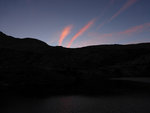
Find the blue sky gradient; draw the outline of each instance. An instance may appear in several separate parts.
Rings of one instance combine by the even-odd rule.
[[[71,47],[79,47],[91,45],[108,44],[115,44],[117,43],[122,44],[135,43],[146,42],[150,42],[150,0],[0,0],[0,12],[1,16],[0,21],[0,31],[13,36],[21,38],[30,37],[39,39],[53,46],[57,46],[59,41],[60,36],[62,33],[64,28],[69,25],[73,25],[73,27],[68,35],[63,39],[62,46],[66,47],[74,35],[83,28],[87,23],[93,19],[97,20],[89,28],[73,41]],[[112,21],[108,22],[109,19],[115,14],[128,2],[131,2],[134,1],[134,3],[128,7],[115,17]],[[101,27],[98,27],[103,23],[105,24]],[[124,31],[131,30],[129,33]],[[124,32],[126,33],[120,33]]]

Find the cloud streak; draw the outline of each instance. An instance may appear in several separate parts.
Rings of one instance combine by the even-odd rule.
[[[138,1],[139,0],[128,0],[120,9],[120,10],[115,13],[110,19],[106,20],[101,24],[99,25],[97,29],[98,29],[104,26],[105,24],[110,22],[118,16],[124,11],[130,7]],[[112,4],[114,1],[112,0]]]
[[[114,19],[124,11],[137,2],[137,0],[128,0],[119,11],[112,16],[109,21],[112,21]]]
[[[101,14],[99,18],[101,18],[110,8],[114,3],[115,0],[110,0],[110,1],[106,7],[104,9]],[[103,26],[106,22],[105,20],[104,22],[97,27],[97,30]]]
[[[99,34],[95,32],[96,33],[89,33],[88,36],[97,38],[96,39],[91,41],[93,41],[93,43],[89,42],[92,44],[100,42],[98,41],[103,42],[118,41],[118,39],[121,40],[118,38],[123,37],[129,35],[137,35],[139,33],[145,32],[149,31],[150,27],[150,21],[149,23],[145,23],[140,25],[134,26],[125,30],[119,32],[107,33],[103,34]],[[115,37],[115,41],[114,39]],[[112,37],[114,38],[111,38]]]
[[[67,46],[68,48],[72,45],[73,41],[79,37],[80,36],[93,25],[96,20],[97,19],[94,19],[90,21],[82,28],[73,36],[71,40],[68,44]]]
[[[72,27],[73,29],[73,25],[68,25],[70,26],[67,26],[63,29],[59,39],[59,46],[61,46],[63,41],[67,36],[68,34],[69,36],[69,32],[70,34]]]
[[[127,29],[123,30],[119,32],[115,32],[109,33],[100,34],[96,32],[92,32],[88,33],[88,37],[92,37],[89,39],[89,38],[83,42],[83,41],[81,42],[77,45],[75,46],[80,47],[92,45],[106,44],[110,44],[121,41],[122,39],[122,41],[124,40],[123,37],[128,38],[132,38],[132,35],[137,35],[137,37],[139,33],[148,32],[149,32],[150,28],[150,21],[149,23],[145,23],[140,25],[134,26]],[[136,38],[139,40],[141,39]],[[135,42],[135,39],[134,40]]]
[[[135,26],[124,31],[118,33],[118,34],[129,35],[136,33],[142,32],[149,28],[150,27],[150,23],[146,23],[141,25]]]

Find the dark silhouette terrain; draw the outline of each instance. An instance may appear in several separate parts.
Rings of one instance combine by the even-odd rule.
[[[88,93],[96,91],[100,88],[105,92],[113,91],[123,89],[133,91],[134,88],[137,92],[140,89],[148,91],[150,85],[148,84],[136,83],[138,82],[125,81],[111,80],[112,78],[135,77],[150,77],[150,43],[133,44],[125,45],[103,45],[91,46],[80,48],[73,49],[69,48],[57,47],[53,47],[39,40],[30,38],[21,39],[12,37],[0,32],[0,89],[6,90],[11,89],[33,89],[31,90],[47,89],[51,88],[51,91],[57,92],[66,90],[68,92],[84,92]]]

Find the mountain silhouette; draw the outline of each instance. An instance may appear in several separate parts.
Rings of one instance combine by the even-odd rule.
[[[35,51],[41,51],[49,46],[46,44],[46,43],[36,39],[30,38],[18,39],[20,38],[13,38],[15,37],[5,35],[3,32],[0,32],[0,47],[15,49],[20,50]]]
[[[98,82],[105,79],[117,77],[150,77],[150,43],[146,43],[123,45],[117,45],[119,44],[111,45],[103,45],[91,46],[73,49],[69,48],[58,47],[54,47],[50,46],[44,42],[36,39],[28,38],[21,39],[12,37],[13,36],[8,36],[2,32],[0,32],[0,88],[11,87],[23,87],[30,86],[28,87],[43,86],[48,86],[52,88],[71,86],[75,84],[78,85],[85,81],[90,83]]]

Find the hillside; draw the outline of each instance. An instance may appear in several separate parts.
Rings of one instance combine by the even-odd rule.
[[[56,87],[64,87],[70,85],[78,85],[86,81],[95,82],[105,79],[117,77],[150,77],[150,43],[146,43],[125,45],[103,45],[91,46],[80,48],[72,49],[60,47],[53,47],[39,40],[30,38],[21,39],[12,37],[0,32],[0,87],[22,87],[29,86],[31,87],[45,85],[43,86]]]

